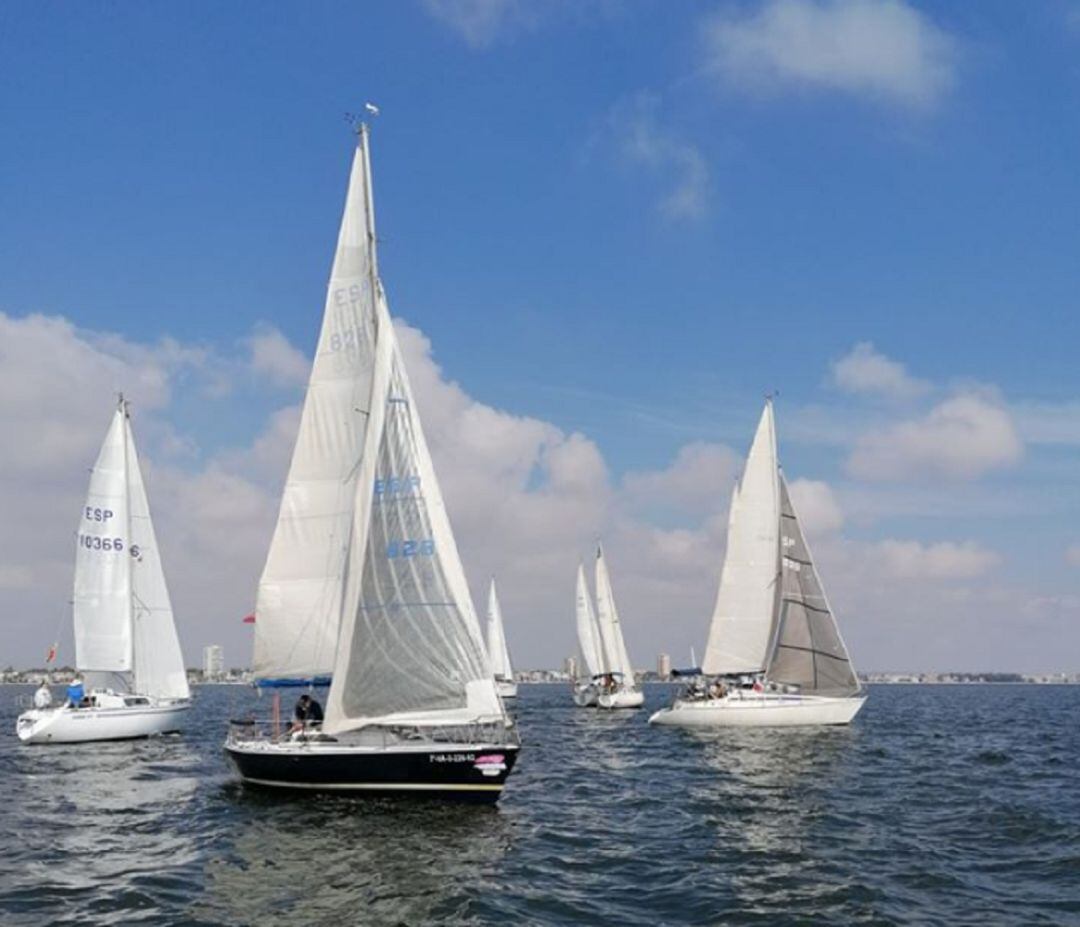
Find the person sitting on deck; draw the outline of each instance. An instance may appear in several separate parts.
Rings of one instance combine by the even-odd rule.
[[[323,709],[319,702],[310,695],[306,693],[299,698],[294,710],[294,720],[291,730],[295,733],[306,729],[310,725],[319,725],[323,720]]]
[[[47,683],[43,681],[39,687],[35,692],[33,699],[34,707],[38,709],[45,709],[50,707],[52,703],[52,693]]]
[[[76,708],[80,707],[85,697],[85,693],[83,683],[80,677],[76,676],[67,687],[66,693],[68,704],[72,707]]]

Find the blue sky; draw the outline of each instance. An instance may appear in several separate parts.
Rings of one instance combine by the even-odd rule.
[[[344,113],[375,100],[374,157],[381,265],[395,314],[429,339],[434,360],[470,401],[586,439],[601,460],[610,507],[548,543],[574,560],[597,531],[608,534],[617,595],[622,554],[627,624],[639,634],[637,659],[703,642],[722,549],[726,487],[705,510],[686,501],[712,484],[675,471],[681,448],[697,443],[744,454],[766,390],[780,390],[778,417],[787,472],[814,482],[839,511],[823,519],[819,552],[858,660],[869,668],[970,664],[1078,669],[1058,644],[1080,645],[1076,468],[1080,399],[1076,371],[1080,133],[1080,8],[1075,4],[836,2],[691,3],[437,0],[361,4],[7,4],[0,12],[0,310],[7,319],[8,404],[61,422],[63,398],[31,388],[13,360],[33,314],[69,321],[64,349],[90,345],[111,388],[124,378],[107,360],[165,372],[146,408],[147,460],[173,475],[172,499],[219,470],[253,487],[250,562],[237,566],[219,600],[240,607],[258,575],[283,452],[258,473],[251,452],[301,395],[301,364],[314,343],[351,149]],[[503,590],[512,644],[515,608],[525,664],[552,664],[570,649],[572,575],[566,574],[565,642],[541,633],[556,602],[534,603],[527,563],[547,562],[533,532],[515,563],[489,563],[466,531],[461,544],[472,575],[509,571],[522,591]],[[0,576],[0,612],[48,609],[45,581],[66,582],[59,509],[40,539],[54,573],[1,547],[10,578]],[[660,630],[668,579],[652,543],[691,545],[677,586],[691,584],[675,634]],[[12,660],[33,660],[27,625],[10,624]],[[651,500],[630,499],[635,473],[665,477]],[[551,478],[542,441],[521,494]],[[198,548],[207,525],[190,524],[161,543]],[[192,652],[216,634],[210,617],[184,640]],[[986,646],[970,656],[961,640],[990,622]],[[274,343],[285,368],[258,363],[255,346]],[[108,396],[100,420],[85,421],[89,457],[107,418]],[[232,628],[222,631],[232,657],[247,645]],[[876,596],[864,577],[876,567],[888,574]],[[71,498],[88,459],[72,459]],[[173,588],[199,574],[197,554]]]

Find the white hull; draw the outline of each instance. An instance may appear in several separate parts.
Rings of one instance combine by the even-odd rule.
[[[23,743],[73,743],[141,738],[179,731],[183,714],[190,708],[190,701],[160,704],[142,705],[134,707],[71,708],[66,706],[44,709],[33,709],[20,715],[17,721],[17,734]]]
[[[757,693],[739,694],[717,699],[685,700],[677,699],[671,707],[655,713],[649,720],[650,724],[697,728],[738,727],[776,727],[838,725],[850,723],[865,702],[867,696],[838,697],[806,696],[791,694]]]
[[[620,689],[613,692],[603,692],[598,695],[597,702],[597,707],[601,709],[629,709],[641,707],[644,703],[644,695],[640,690]]]
[[[499,696],[504,699],[513,699],[517,697],[518,693],[518,687],[516,682],[505,680],[496,680],[496,684]]]
[[[579,707],[593,707],[597,706],[598,691],[596,687],[592,685],[585,685],[577,684],[573,691],[573,699],[575,704]]]

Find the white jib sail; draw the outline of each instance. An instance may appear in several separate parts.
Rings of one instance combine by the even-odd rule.
[[[606,670],[603,654],[603,647],[599,634],[598,626],[586,580],[583,565],[579,564],[576,585],[576,626],[579,645],[583,661],[590,677],[603,674]]]
[[[308,678],[330,674],[333,665],[342,605],[343,578],[350,542],[360,460],[366,432],[373,366],[375,254],[365,217],[370,195],[366,166],[359,148],[354,158],[325,305],[322,325],[279,515],[258,590],[255,630],[254,667],[257,678]]]
[[[732,496],[726,554],[702,669],[708,675],[761,672],[765,667],[772,639],[778,595],[780,506],[775,428],[771,401],[767,401],[750,449],[742,476]]]
[[[513,672],[505,632],[500,605],[497,595],[495,581],[492,577],[489,589],[487,619],[487,649],[492,668],[492,673],[496,679],[513,680]]]
[[[607,672],[622,673],[624,686],[632,687],[636,684],[632,666],[625,643],[602,548],[598,544],[595,576],[598,620],[607,660]]]
[[[191,697],[185,667],[175,625],[173,612],[164,574],[161,556],[154,530],[129,418],[126,423],[127,457],[129,484],[130,545],[134,666],[133,689],[137,693],[161,699],[185,699]]]
[[[440,725],[505,720],[468,587],[387,306],[379,286],[375,322],[375,358],[370,395],[370,416],[360,464],[338,644],[323,730],[338,733],[372,724]],[[370,182],[366,127],[361,133],[360,150]],[[366,219],[373,240],[374,221],[370,211]]]
[[[133,668],[133,655],[130,544],[127,480],[125,415],[121,406],[115,413],[92,471],[87,498],[82,510],[78,529],[73,604],[76,667],[85,672],[127,673]]]

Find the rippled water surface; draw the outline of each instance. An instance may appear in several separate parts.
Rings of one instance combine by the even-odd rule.
[[[0,924],[838,924],[1080,924],[1080,686],[877,687],[855,724],[847,729],[730,731],[708,737],[646,726],[646,716],[670,698],[668,686],[647,687],[647,710],[606,715],[572,707],[563,686],[522,686],[517,711],[525,747],[504,797],[496,808],[268,793],[245,789],[236,782],[221,750],[225,718],[246,708],[255,697],[242,687],[202,687],[184,737],[119,744],[25,747],[14,736],[14,696],[30,689],[0,688],[0,780],[5,788],[0,814]]]

